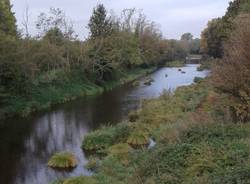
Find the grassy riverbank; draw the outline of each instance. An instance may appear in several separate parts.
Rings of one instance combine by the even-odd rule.
[[[5,102],[0,109],[0,118],[8,117],[13,115],[26,116],[35,111],[46,109],[50,107],[55,104],[64,103],[68,101],[76,99],[78,97],[84,96],[95,95],[101,93],[106,90],[109,90],[117,86],[127,83],[156,70],[156,67],[151,67],[145,69],[141,68],[137,68],[130,70],[116,73],[115,79],[101,84],[97,85],[92,81],[80,76],[85,76],[78,73],[61,76],[59,81],[51,79],[55,74],[50,74],[53,75],[45,78],[47,79],[39,79],[45,81],[45,82],[31,89],[29,95],[25,96],[14,95],[9,98]],[[38,82],[41,83],[41,81]]]
[[[76,181],[83,181],[83,178],[88,179],[92,179],[90,183],[103,184],[136,184],[191,183],[249,183],[250,164],[250,128],[249,124],[234,124],[227,107],[231,103],[228,97],[224,94],[216,92],[213,88],[207,81],[203,81],[196,84],[185,87],[181,87],[173,94],[165,92],[157,99],[148,100],[144,102],[141,109],[130,114],[130,122],[126,122],[110,127],[105,127],[87,135],[83,141],[82,148],[91,153],[95,153],[90,158],[90,162],[86,167],[95,171],[95,173],[91,178],[81,177],[71,179],[72,184]],[[149,149],[146,148],[151,138],[156,142],[156,146]],[[65,183],[62,180],[57,183]]]

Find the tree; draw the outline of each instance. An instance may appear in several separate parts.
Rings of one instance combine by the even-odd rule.
[[[226,13],[222,18],[214,19],[208,23],[208,27],[202,32],[202,37],[201,46],[203,54],[207,54],[213,57],[218,58],[222,58],[223,56],[223,43],[230,39],[231,34],[234,30],[235,29],[234,20],[239,14],[245,13],[249,13],[250,11],[250,0],[235,0],[231,2],[230,3]]]
[[[208,23],[208,27],[203,31],[201,37],[202,37],[201,46],[201,50],[203,54],[207,54],[215,58],[221,58],[223,55],[223,42],[227,40],[228,36],[226,26],[221,18],[217,18],[219,19],[214,19]]]
[[[0,3],[0,31],[8,35],[15,36],[17,36],[17,31],[16,20],[14,14],[11,10],[12,6],[10,5],[10,1],[8,0],[1,0]]]
[[[232,35],[225,45],[224,56],[221,62],[213,69],[212,73],[213,73],[212,77],[214,86],[225,93],[229,94],[231,98],[235,99],[235,103],[231,103],[236,115],[241,121],[250,121],[250,59],[250,14],[247,15],[242,15],[236,18],[235,21],[236,28],[232,34]]]
[[[39,31],[39,33],[38,37],[40,38],[46,35],[49,31],[53,30],[55,33],[55,31],[59,32],[60,31],[63,35],[64,38],[70,40],[75,40],[77,36],[75,34],[73,28],[72,22],[66,18],[65,11],[64,13],[61,9],[55,8],[50,8],[49,12],[48,14],[44,13],[41,13],[38,17],[38,19],[36,23],[36,27]]]
[[[112,32],[112,23],[110,19],[107,15],[107,12],[104,6],[105,5],[99,4],[95,9],[94,7],[93,13],[89,21],[88,26],[88,27],[90,31],[90,37],[94,39],[100,37],[104,37],[110,35]]]
[[[185,33],[181,36],[181,40],[184,41],[192,41],[193,39],[193,35],[190,33]]]

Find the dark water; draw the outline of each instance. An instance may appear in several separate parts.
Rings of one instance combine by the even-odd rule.
[[[195,76],[203,77],[207,76],[207,72],[200,72],[196,71],[197,65],[188,65],[182,69],[187,72],[184,74],[180,73],[177,68],[163,68],[150,75],[156,81],[150,86],[144,86],[142,82],[146,79],[140,79],[141,83],[140,87],[134,87],[130,84],[122,86],[98,96],[79,99],[53,108],[46,112],[41,112],[24,119],[18,118],[14,118],[0,123],[0,184],[46,184],[56,178],[74,176],[83,174],[88,175],[92,174],[83,166],[88,162],[84,153],[80,148],[84,135],[104,124],[115,123],[124,120],[130,111],[139,107],[140,100],[159,96],[164,89],[174,89],[179,86],[188,85],[192,83]],[[59,172],[47,167],[46,164],[51,155],[56,152],[61,151],[68,151],[72,152],[77,155],[79,162],[78,167],[71,172]],[[167,73],[168,77],[164,77]]]

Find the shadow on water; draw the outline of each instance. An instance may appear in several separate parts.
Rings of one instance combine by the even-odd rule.
[[[80,148],[83,137],[89,132],[105,124],[112,124],[124,120],[130,111],[139,107],[140,100],[159,96],[164,89],[174,89],[179,86],[188,85],[193,82],[194,77],[205,77],[208,72],[200,72],[196,71],[197,65],[188,65],[181,69],[187,73],[183,74],[176,68],[163,68],[150,75],[156,81],[150,86],[143,86],[144,78],[140,79],[141,86],[134,87],[130,84],[122,86],[98,96],[88,97],[83,98],[61,105],[56,106],[48,111],[37,113],[27,118],[16,118],[10,119],[5,122],[0,123],[0,183],[9,184],[46,184],[57,178],[73,176],[84,174],[89,175],[92,173],[83,167],[87,162],[85,154]],[[46,166],[48,160],[50,156],[59,151],[66,151],[68,150],[77,155],[79,163],[78,167],[71,172],[61,172],[51,169]]]

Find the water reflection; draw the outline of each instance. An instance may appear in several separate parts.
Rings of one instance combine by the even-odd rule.
[[[183,68],[186,74],[179,72],[177,68],[162,68],[150,76],[156,81],[150,86],[143,86],[144,79],[140,79],[142,85],[137,87],[128,84],[105,93],[99,96],[80,99],[63,105],[59,105],[46,112],[38,113],[25,119],[17,118],[12,119],[0,124],[0,183],[9,184],[46,184],[56,178],[80,175],[83,174],[87,175],[91,174],[84,166],[87,162],[85,155],[80,148],[82,139],[86,133],[97,128],[103,124],[114,123],[118,122],[124,119],[130,111],[137,108],[141,100],[146,98],[157,97],[165,89],[174,89],[179,86],[191,84],[195,76],[203,77],[207,76],[207,72],[196,72],[197,65],[189,65]],[[77,155],[79,162],[78,167],[71,172],[58,172],[47,167],[46,164],[49,157],[56,152],[66,150],[70,151]]]

